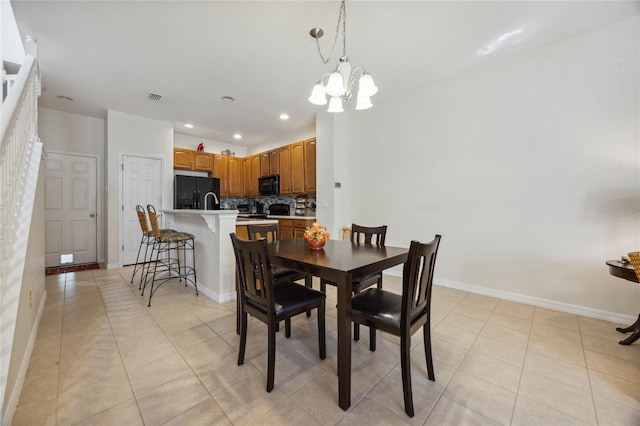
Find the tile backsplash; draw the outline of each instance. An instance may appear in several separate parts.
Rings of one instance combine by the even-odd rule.
[[[255,201],[265,204],[265,208],[274,203],[279,203],[288,204],[290,207],[290,213],[293,217],[296,200],[302,198],[306,199],[306,216],[315,216],[315,204],[316,202],[315,195],[301,196],[290,196],[280,195],[278,196],[266,196],[242,198],[233,198],[221,197],[221,208],[226,209],[235,209],[238,204],[250,204]]]

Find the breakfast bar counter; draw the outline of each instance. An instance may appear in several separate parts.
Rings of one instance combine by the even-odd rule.
[[[235,260],[229,235],[236,231],[236,222],[239,210],[180,210],[162,210],[165,220],[165,227],[193,234],[195,238],[195,262],[198,290],[214,301],[221,303],[235,299]]]

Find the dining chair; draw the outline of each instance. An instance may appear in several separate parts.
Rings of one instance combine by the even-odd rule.
[[[373,244],[384,247],[386,235],[387,226],[385,225],[374,227],[369,227],[352,224],[351,231],[351,241],[355,243],[364,244]],[[380,271],[352,281],[352,292],[356,294],[376,283],[381,290],[382,286],[382,271]],[[336,283],[323,279],[320,284],[322,293],[326,293],[326,284],[336,286]],[[354,323],[354,340],[359,340],[359,326]]]
[[[273,224],[257,225],[248,224],[247,229],[248,235],[250,240],[256,240],[260,238],[265,238],[269,243],[280,239],[280,228],[278,223]],[[303,279],[305,280],[305,287],[312,288],[312,275],[278,266],[272,266],[272,273],[276,284],[281,280],[297,281]]]
[[[266,391],[271,392],[274,386],[276,331],[276,324],[280,321],[285,320],[285,337],[289,338],[291,334],[291,318],[310,309],[317,309],[319,352],[320,359],[326,359],[325,312],[325,294],[289,281],[282,280],[275,286],[274,282],[266,239],[262,238],[257,240],[242,240],[232,233],[231,238],[236,261],[236,267],[240,289],[239,294],[241,301],[241,323],[240,344],[237,363],[241,366],[244,362],[247,334],[248,315],[252,316],[266,324],[268,333],[268,358]]]
[[[414,412],[411,383],[410,361],[411,337],[421,326],[423,331],[425,356],[429,380],[435,381],[431,346],[430,319],[431,295],[436,257],[441,236],[437,234],[432,242],[422,244],[417,241],[411,241],[407,260],[403,268],[402,295],[376,288],[370,288],[352,297],[352,321],[370,327],[370,351],[376,351],[376,329],[400,337],[401,365],[405,412],[410,417],[414,417]]]

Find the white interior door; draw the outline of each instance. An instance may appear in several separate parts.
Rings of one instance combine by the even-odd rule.
[[[124,155],[123,160],[122,194],[123,230],[123,265],[135,264],[142,233],[136,211],[136,205],[141,205],[146,209],[147,205],[152,204],[158,211],[162,205],[162,160],[155,158]]]
[[[47,157],[45,177],[45,266],[50,267],[65,264],[80,264],[96,262],[97,244],[97,161],[95,157],[87,157],[79,155],[49,153]],[[65,262],[60,262],[63,257]]]

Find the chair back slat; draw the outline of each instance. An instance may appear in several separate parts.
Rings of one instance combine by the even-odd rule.
[[[147,221],[147,216],[143,206],[137,204],[136,209],[137,217],[138,217],[141,228],[143,234],[146,235],[150,233],[149,225]]]
[[[156,239],[160,239],[160,230],[159,226],[158,215],[154,206],[148,203],[147,208],[149,219],[149,221],[151,225],[151,229],[153,234]]]
[[[428,314],[430,310],[432,286],[437,252],[441,236],[437,234],[433,241],[428,243],[422,244],[417,241],[411,241],[408,257],[403,270],[403,284],[401,322],[410,323],[418,319],[420,316]]]
[[[384,246],[385,242],[387,226],[386,225],[375,227],[369,227],[353,224],[352,223],[351,240],[352,242],[356,243],[373,244],[379,246]]]
[[[280,239],[280,232],[279,223],[274,224],[260,225],[255,225],[247,224],[247,229],[248,235],[250,240],[256,240],[260,238],[265,238],[267,242],[271,242],[276,241]]]
[[[262,238],[257,240],[242,240],[232,233],[231,238],[236,260],[236,267],[241,298],[261,308],[268,313],[272,310],[274,297],[273,288],[273,279],[271,271],[266,239]]]

